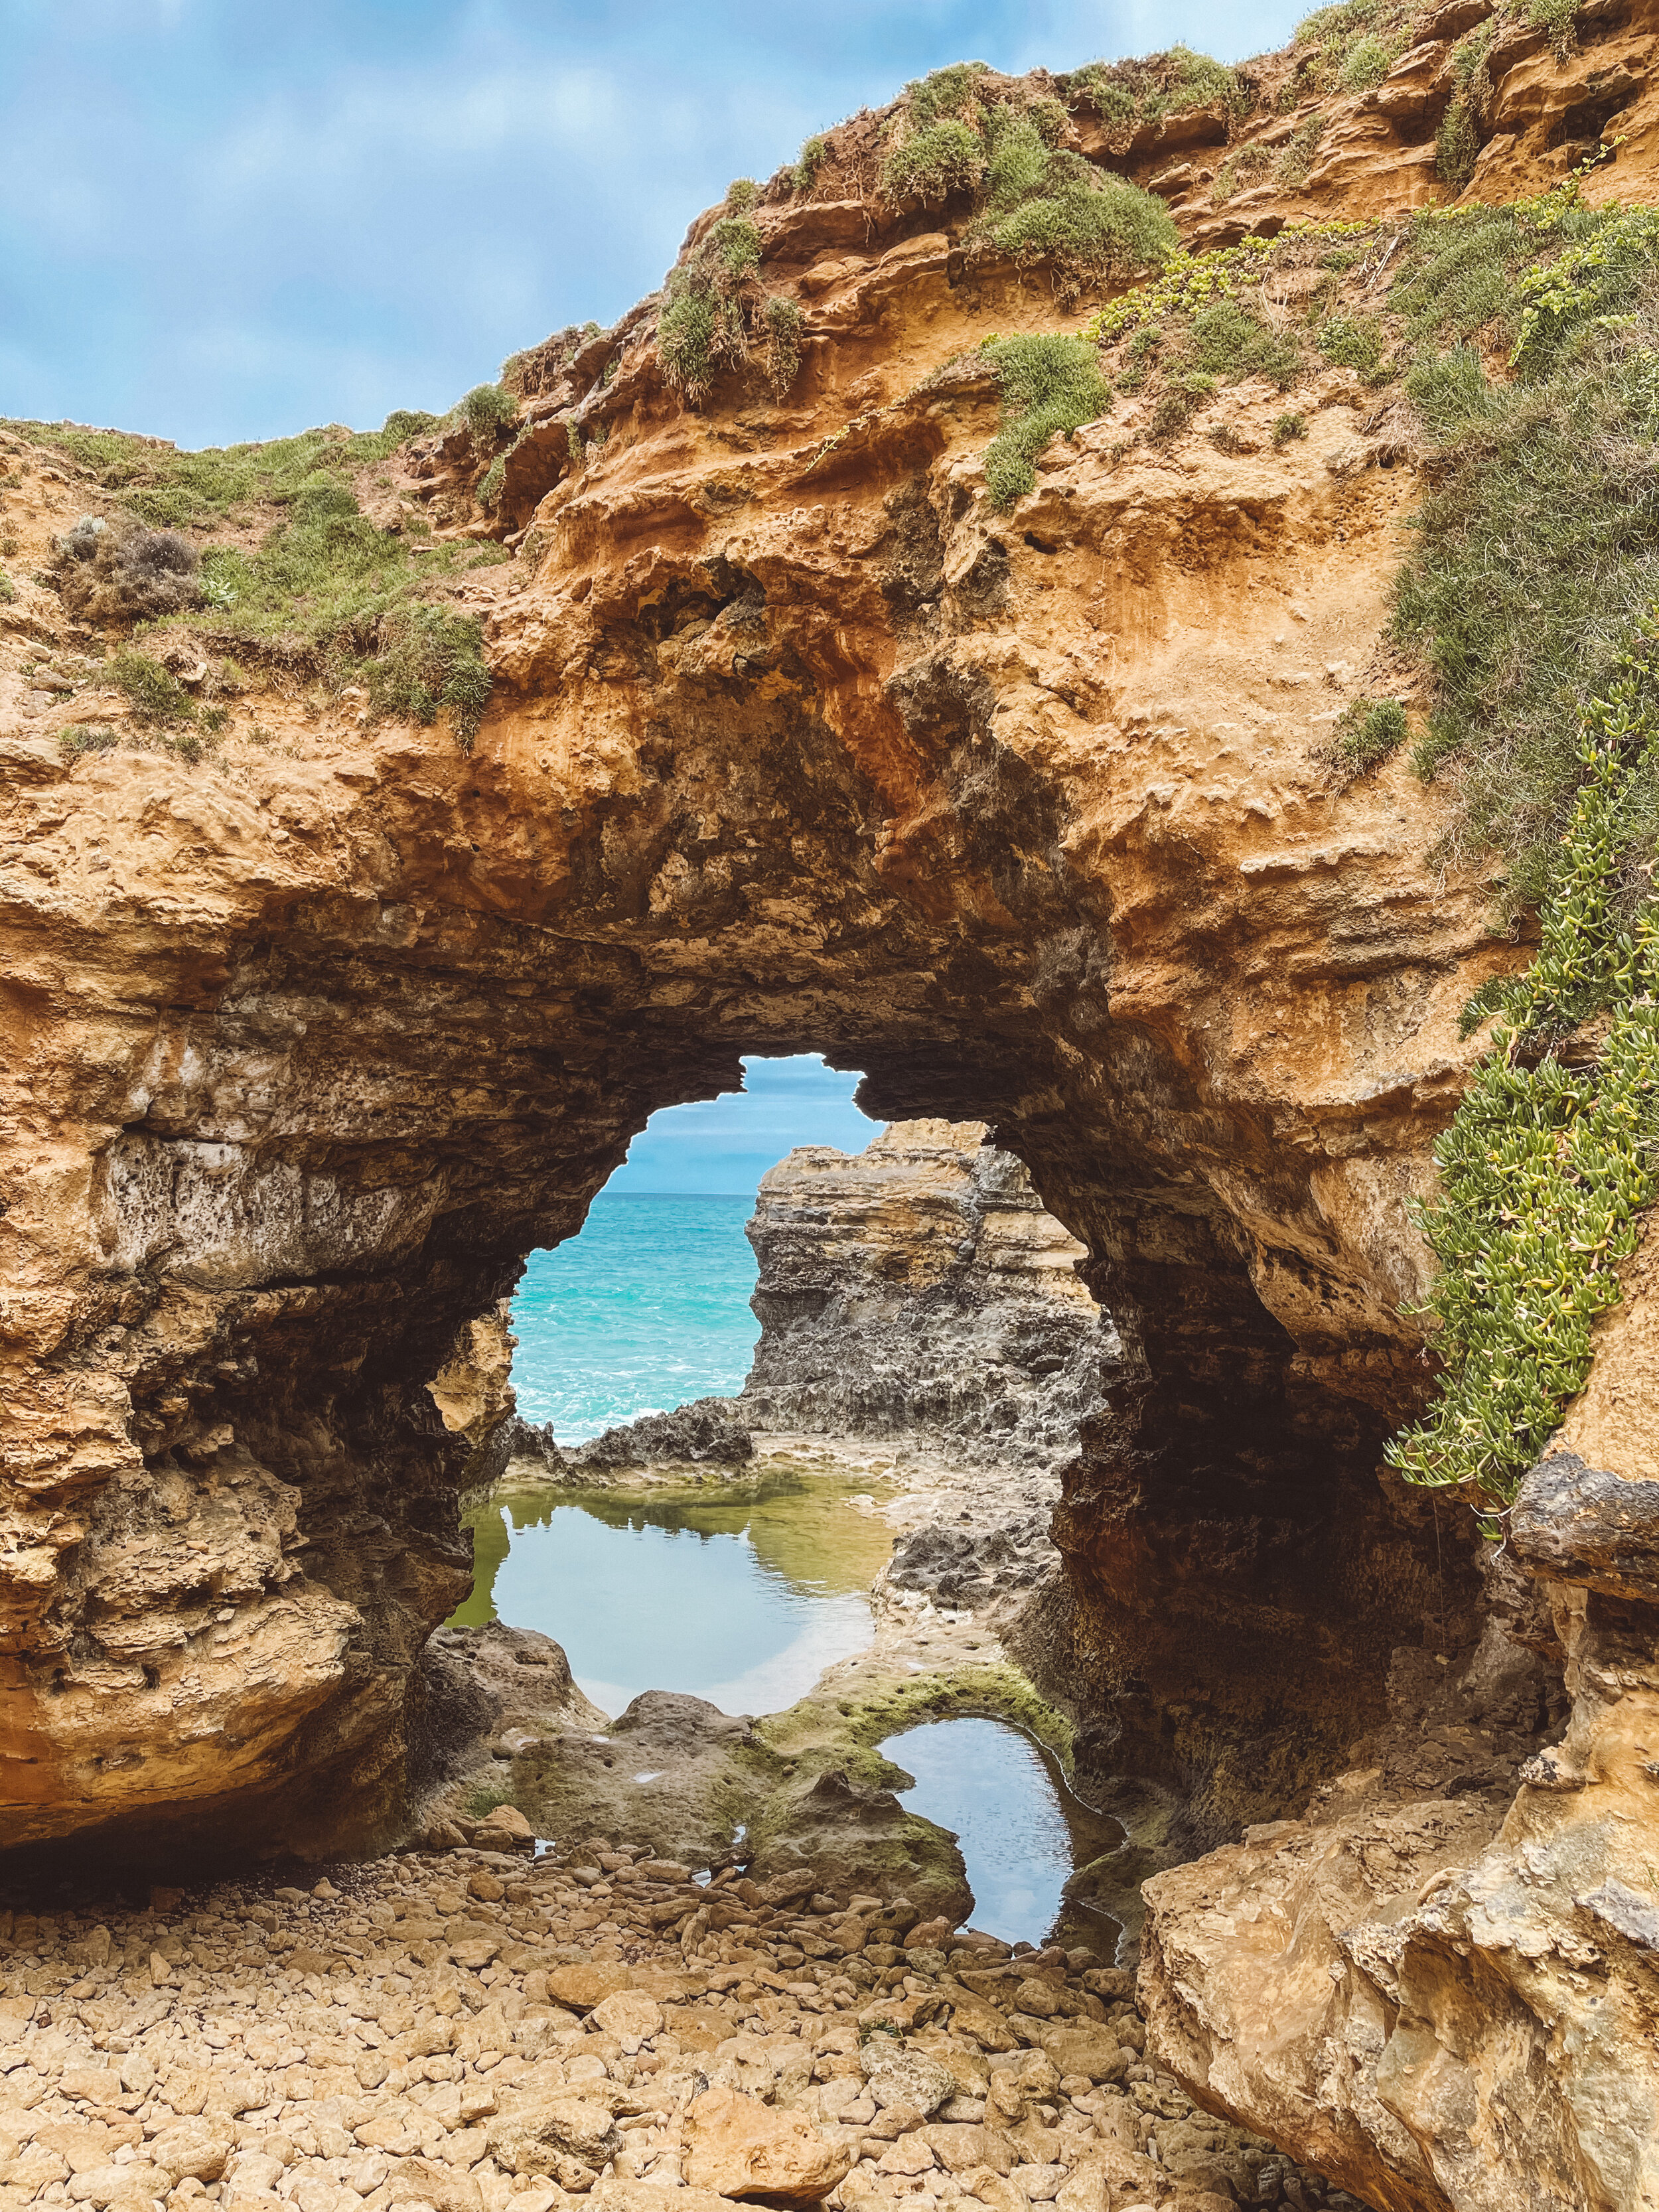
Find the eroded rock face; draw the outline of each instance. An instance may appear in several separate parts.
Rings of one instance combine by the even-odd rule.
[[[925,1449],[947,1443],[955,1455],[1045,1468],[1075,1455],[1082,1422],[1105,1411],[1107,1379],[1119,1351],[1115,1334],[1076,1273],[1086,1250],[1042,1207],[1022,1163],[989,1143],[986,1126],[927,1121],[891,1125],[854,1156],[828,1147],[799,1147],[763,1177],[748,1232],[760,1269],[752,1304],[763,1329],[737,1411],[757,1429],[915,1437]]]
[[[1298,393],[1309,434],[1273,448],[1274,390],[1237,388],[1238,453],[1193,439],[1120,451],[1121,422],[1055,444],[1013,518],[988,511],[981,460],[999,408],[980,338],[1052,325],[1053,302],[922,219],[842,198],[764,210],[769,279],[808,308],[801,378],[785,406],[735,375],[693,416],[664,384],[646,313],[611,334],[582,406],[609,434],[583,472],[514,485],[535,526],[514,562],[471,578],[498,687],[471,758],[446,733],[287,715],[281,750],[233,743],[213,761],[58,751],[52,699],[9,673],[0,691],[0,1347],[7,1413],[0,1587],[7,1706],[0,1843],[118,1850],[368,1845],[401,1831],[428,1635],[468,1585],[453,1498],[477,1474],[501,1368],[480,1337],[530,1249],[567,1236],[652,1109],[735,1085],[742,1052],[807,1049],[864,1069],[875,1114],[986,1122],[1072,1236],[1121,1343],[1108,1407],[1087,1424],[1055,1528],[1077,1595],[1065,1658],[1095,1759],[1179,1790],[1195,1844],[1283,1813],[1385,1729],[1390,1666],[1480,1604],[1468,1545],[1376,1475],[1379,1443],[1424,1388],[1413,1321],[1425,1257],[1407,1212],[1474,1054],[1455,1018],[1474,987],[1524,954],[1488,936],[1484,883],[1426,866],[1445,802],[1400,762],[1345,784],[1325,748],[1378,642],[1414,473],[1358,378],[1333,368]],[[1152,1960],[1181,1958],[1157,2032],[1205,2096],[1357,2173],[1391,2205],[1485,2206],[1505,2167],[1623,2211],[1652,2193],[1641,2042],[1654,1727],[1651,1610],[1563,1572],[1549,1582],[1575,1717],[1506,1814],[1480,1774],[1436,1835],[1357,1802],[1376,1872],[1283,1876],[1292,1956],[1249,1915],[1267,1844],[1170,1882]],[[1508,25],[1489,64],[1512,143],[1489,143],[1479,189],[1495,193],[1559,173],[1649,20],[1585,10],[1588,63],[1552,75],[1542,33]],[[1445,38],[1341,117],[1342,206],[1308,188],[1306,212],[1384,213],[1420,203]],[[1251,1977],[1275,1972],[1292,2088],[1280,2094],[1220,1955],[1190,1931],[1237,1878]],[[1346,2006],[1328,2120],[1304,2094],[1324,2003]],[[1597,191],[1642,188],[1650,94],[1631,94],[1632,135]],[[1564,1434],[1561,1448],[1616,1480],[1651,1468]],[[40,516],[67,528],[87,491],[59,471]],[[1213,2022],[1232,2022],[1231,2071],[1212,2075]],[[1444,1889],[1408,1882],[1443,1847]]]
[[[1282,1808],[1379,1715],[1389,1655],[1440,1596],[1425,1509],[1378,1491],[1377,1443],[1423,1387],[1408,1303],[1425,1259],[1406,1212],[1474,1049],[1455,1029],[1469,990],[1518,952],[1486,935],[1484,887],[1425,866],[1443,802],[1398,765],[1344,787],[1322,748],[1380,631],[1410,469],[1372,467],[1363,387],[1341,370],[1310,386],[1306,439],[1241,459],[1202,443],[1115,454],[1109,423],[1057,446],[1015,521],[990,514],[980,493],[996,396],[977,369],[922,381],[986,331],[1046,325],[1053,310],[1006,273],[953,288],[947,238],[866,257],[833,206],[804,205],[780,224],[779,281],[828,273],[802,383],[785,410],[734,383],[702,417],[683,412],[637,332],[605,390],[613,433],[590,469],[544,500],[538,559],[478,573],[499,689],[471,758],[438,732],[294,723],[283,754],[238,747],[193,769],[161,755],[61,757],[46,724],[6,738],[3,1274],[10,1515],[3,1596],[14,1754],[0,1832],[15,1843],[118,1826],[124,1838],[368,1842],[402,1820],[401,1728],[422,1641],[466,1587],[453,1500],[477,1448],[428,1387],[464,1364],[529,1249],[567,1236],[651,1109],[735,1085],[741,1051],[816,1048],[866,1070],[874,1114],[987,1121],[1089,1257],[1083,1272],[1121,1334],[1120,1379],[1070,1473],[1057,1532],[1082,1592],[1072,1667],[1089,1687],[1102,1756],[1180,1787],[1200,1839]],[[886,397],[830,451],[866,387]]]
[[[1659,2200],[1659,2080],[1651,2062],[1659,1942],[1653,1855],[1659,1832],[1659,1664],[1656,1661],[1652,1462],[1659,1399],[1656,1258],[1650,1239],[1627,1273],[1626,1301],[1603,1325],[1589,1384],[1512,1509],[1509,1545],[1490,1562],[1487,1620],[1479,1646],[1437,1704],[1418,1691],[1397,1701],[1404,1729],[1357,1747],[1367,1758],[1299,1820],[1247,1832],[1245,1844],[1149,1881],[1141,1981],[1152,2049],[1200,2096],[1287,2142],[1364,2198],[1424,2212],[1491,2212],[1517,2204],[1631,2212]]]

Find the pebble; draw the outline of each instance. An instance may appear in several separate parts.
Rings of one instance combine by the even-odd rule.
[[[732,1871],[700,1886],[683,1865],[590,1845],[571,1867],[502,1826],[489,1844],[331,1868],[307,1887],[247,1881],[192,1893],[156,1889],[146,1911],[0,1912],[0,2212],[28,2204],[231,2212],[387,2212],[409,2204],[442,2212],[717,2212],[738,2187],[781,2203],[927,2212],[969,2198],[993,2212],[1097,2212],[1139,2201],[1156,2212],[1285,2203],[1357,2212],[1352,2198],[1200,2110],[1144,2057],[1129,1974],[1054,1948],[1016,1956],[984,1936],[966,1942],[893,1901],[833,1899],[801,1877],[760,1886]]]

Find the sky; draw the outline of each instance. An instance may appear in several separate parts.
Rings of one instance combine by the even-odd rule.
[[[194,446],[279,435],[327,421],[373,428],[396,406],[443,410],[514,351],[572,322],[610,322],[660,282],[691,219],[740,174],[765,179],[813,131],[894,96],[906,79],[963,58],[1006,69],[1066,68],[1186,42],[1230,60],[1282,44],[1305,7],[1235,0],[705,0],[698,7],[647,0],[0,0],[0,415],[118,426]]]
[[[752,1197],[763,1173],[797,1145],[829,1145],[848,1152],[860,1152],[884,1125],[866,1117],[851,1102],[860,1075],[828,1069],[818,1054],[768,1059],[744,1057],[744,1091],[658,1111],[631,1145],[628,1158],[605,1187],[610,1194],[720,1193]]]

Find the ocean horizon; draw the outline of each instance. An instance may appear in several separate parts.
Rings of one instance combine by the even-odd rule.
[[[760,1328],[749,1307],[757,1269],[744,1230],[756,1204],[751,1194],[600,1192],[578,1237],[532,1254],[513,1304],[513,1327],[519,1340],[512,1374],[522,1418],[538,1425],[550,1423],[559,1443],[583,1443],[608,1428],[706,1395],[735,1395],[747,1376]]]

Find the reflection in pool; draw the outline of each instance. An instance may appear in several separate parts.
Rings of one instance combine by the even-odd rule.
[[[1121,1844],[1124,1832],[1117,1821],[1085,1806],[1072,1793],[1053,1754],[1009,1723],[979,1717],[930,1723],[885,1739],[881,1753],[915,1777],[915,1787],[899,1793],[908,1808],[957,1833],[975,1901],[970,1924],[1007,1942],[1060,1941],[1090,1945],[1111,1958],[1118,1925],[1102,1912],[1063,1899],[1064,1886],[1074,1870]]]
[[[872,1638],[867,1588],[888,1555],[891,1540],[884,1522],[856,1510],[854,1484],[782,1474],[724,1486],[708,1501],[682,1494],[661,1504],[562,1488],[494,1492],[466,1515],[474,1532],[475,1589],[453,1622],[474,1626],[496,1618],[550,1634],[563,1646],[580,1688],[613,1717],[647,1688],[691,1692],[732,1713],[764,1714],[785,1709],[811,1688],[824,1667],[861,1650]]]

